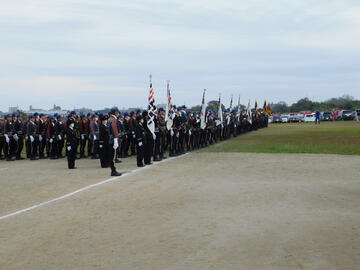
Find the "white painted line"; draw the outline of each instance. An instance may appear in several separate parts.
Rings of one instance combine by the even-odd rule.
[[[2,170],[10,169],[8,168],[0,168],[0,172]]]
[[[88,190],[108,183],[120,180],[120,179],[133,174],[140,171],[150,168],[162,163],[182,157],[188,154],[187,152],[186,154],[179,156],[171,158],[168,158],[159,162],[153,163],[151,166],[147,166],[135,169],[127,173],[120,176],[107,179],[98,183],[89,185],[82,188],[74,191],[70,193],[64,195],[51,200],[40,203],[24,209],[2,216],[0,216],[0,220],[1,220],[21,214],[32,210],[52,203],[58,201],[60,201],[73,196],[77,194]]]

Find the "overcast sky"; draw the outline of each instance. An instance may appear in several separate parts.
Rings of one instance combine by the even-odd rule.
[[[19,106],[26,110],[31,103],[34,107],[48,108],[55,104],[68,108],[85,106],[98,109],[115,105],[123,107],[145,106],[148,93],[148,74],[152,74],[157,102],[166,102],[166,80],[170,78],[174,103],[178,105],[193,105],[201,103],[202,89],[207,88],[207,99],[216,99],[221,91],[224,103],[228,105],[231,95],[241,94],[242,103],[257,99],[261,104],[264,99],[276,102],[281,100],[291,103],[305,96],[315,100],[322,100],[347,93],[360,99],[360,1],[342,0],[259,0],[227,1],[199,0],[195,1],[173,0],[63,0],[59,1],[41,0],[13,0],[2,2],[0,12],[0,110],[6,111],[9,106]]]

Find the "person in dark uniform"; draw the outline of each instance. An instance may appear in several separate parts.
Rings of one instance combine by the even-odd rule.
[[[87,136],[87,142],[88,140],[87,147],[87,151],[88,157],[91,157],[92,159],[92,149],[94,148],[93,146],[93,142],[94,141],[90,140],[90,122],[91,122],[93,118],[91,113],[87,113],[87,117],[86,115],[87,120],[86,124]]]
[[[149,118],[148,113],[147,111],[143,111],[142,116],[143,121],[143,126],[145,130],[145,134],[146,140],[144,147],[144,159],[145,165],[151,165],[151,157],[153,156],[154,142],[154,138],[152,133],[148,127],[147,123],[148,123]]]
[[[46,130],[47,136],[47,140],[49,155],[47,156],[51,158],[49,159],[58,159],[58,148],[57,150],[58,144],[56,138],[57,131],[56,130],[56,121],[54,117],[52,116],[48,116],[47,131]]]
[[[109,129],[107,124],[108,118],[106,115],[100,115],[100,119],[101,123],[99,129],[99,153],[100,163],[102,168],[107,168],[109,167],[108,154],[107,156],[109,145]]]
[[[91,150],[90,148],[91,158],[93,159],[97,159],[98,157],[99,146],[100,132],[97,115],[93,114],[90,121],[90,127],[89,125],[90,131],[89,138],[89,142],[91,142]]]
[[[38,140],[39,158],[42,159],[46,158],[45,157],[44,153],[46,145],[46,138],[47,122],[47,118],[44,114],[40,114],[39,116],[38,123],[38,132],[37,136]]]
[[[136,153],[136,141],[135,130],[137,123],[136,118],[137,120],[137,116],[134,111],[130,112],[130,116],[128,120],[129,128],[129,143],[130,153],[131,155],[135,155]],[[140,114],[137,115],[140,116]]]
[[[136,144],[137,162],[137,166],[140,167],[144,167],[144,162],[143,164],[144,156],[144,147],[146,138],[145,131],[144,127],[143,126],[144,121],[142,117],[141,116],[137,116],[136,120],[135,135]]]
[[[21,157],[22,149],[23,151],[24,141],[24,126],[20,117],[21,116],[17,114],[14,123],[14,130],[15,134],[14,137],[16,141],[16,160],[22,160],[25,159]]]
[[[14,138],[15,133],[14,130],[14,124],[12,114],[11,116],[10,114],[5,116],[4,132],[5,136],[5,145],[4,149],[5,157],[7,161],[11,161],[15,160],[13,158],[15,155],[16,142]]]
[[[77,136],[75,128],[75,123],[72,119],[68,120],[68,126],[66,134],[66,142],[67,154],[68,168],[71,169],[76,169],[75,165],[77,146],[78,143]]]
[[[4,149],[5,140],[4,131],[4,121],[0,119],[0,160],[4,159],[3,153]]]
[[[65,127],[62,116],[58,115],[56,116],[56,120],[54,128],[55,141],[57,145],[56,147],[57,149],[57,158],[64,158],[63,154],[62,153],[64,147],[65,141]]]
[[[117,116],[121,112],[116,108],[112,108],[109,113],[110,115],[108,120],[109,132],[109,143],[108,154],[109,162],[111,170],[111,176],[121,176],[121,173],[117,172],[115,165],[116,160],[117,156],[117,150],[119,146],[119,132],[117,120]]]
[[[88,121],[84,114],[83,113],[80,117],[79,122],[78,120],[80,139],[80,158],[85,158],[85,150],[88,137]]]
[[[155,131],[155,135],[156,137],[154,141],[153,154],[153,160],[154,162],[161,161],[160,156],[160,143],[161,145],[160,136],[160,132],[159,125],[158,116],[157,114],[154,118]],[[158,111],[158,113],[160,109],[162,109],[161,107]]]
[[[35,122],[35,118],[33,115],[29,115],[29,120],[27,124],[26,135],[28,138],[29,144],[30,160],[37,160],[36,154],[37,152],[37,141],[35,138],[37,130],[37,126]]]
[[[157,118],[159,125],[160,146],[159,156],[160,160],[168,158],[165,156],[166,138],[166,129],[165,114],[165,110],[162,108],[160,108],[159,111],[158,118]]]

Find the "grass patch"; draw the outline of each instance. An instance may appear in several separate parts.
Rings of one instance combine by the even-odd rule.
[[[360,155],[360,123],[355,121],[347,122],[338,121],[340,122],[322,122],[319,126],[311,123],[270,124],[268,128],[252,132],[212,146],[201,150],[205,152],[240,152],[263,153],[305,153],[328,154]]]

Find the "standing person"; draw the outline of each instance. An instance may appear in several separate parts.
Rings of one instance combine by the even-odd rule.
[[[25,159],[21,157],[21,153],[23,149],[24,143],[24,126],[20,117],[21,116],[17,114],[16,117],[16,119],[14,123],[14,131],[15,135],[14,136],[17,143],[16,152],[16,160],[21,160]]]
[[[136,119],[135,136],[136,144],[137,162],[137,166],[140,167],[144,167],[144,162],[143,164],[144,156],[144,146],[146,138],[145,135],[145,130],[143,126],[144,121],[142,117],[141,116],[137,116]]]
[[[118,109],[114,107],[114,108],[111,109],[109,114],[110,114],[108,121],[109,131],[109,145],[108,154],[109,162],[111,170],[111,176],[121,176],[121,173],[117,172],[115,165],[117,154],[117,150],[119,146],[119,131],[118,127],[117,116],[120,113]]]
[[[16,142],[14,138],[14,126],[12,114],[11,116],[10,114],[5,116],[4,132],[5,140],[5,148],[4,146],[5,157],[7,161],[14,161],[13,156],[15,156],[15,152]]]
[[[85,152],[86,144],[88,136],[88,125],[87,121],[89,121],[86,119],[84,114],[81,114],[80,117],[79,122],[78,120],[80,139],[80,158],[85,158]]]
[[[151,165],[151,157],[153,156],[154,144],[154,138],[152,133],[148,127],[148,123],[147,125],[149,118],[148,113],[147,111],[143,111],[142,116],[144,123],[143,121],[143,126],[145,130],[146,144],[145,142],[144,149],[144,159],[145,165]]]
[[[57,115],[54,129],[55,135],[56,136],[55,139],[57,146],[56,145],[57,151],[57,157],[60,158],[64,158],[64,156],[62,154],[65,142],[65,125],[64,125],[62,116],[58,115]]]
[[[38,141],[39,157],[40,159],[44,159],[45,157],[44,153],[47,141],[46,139],[47,123],[47,118],[44,114],[40,114],[39,116],[38,123]]]
[[[37,126],[35,122],[35,118],[33,115],[29,115],[29,120],[27,124],[26,135],[28,139],[29,147],[30,160],[37,160],[36,154],[37,152],[37,147],[38,141],[35,139],[37,130]]]
[[[165,153],[166,141],[166,129],[165,114],[165,110],[162,108],[159,109],[158,120],[159,127],[160,145],[160,149],[159,156],[160,160],[168,158],[163,154]]]
[[[315,114],[315,124],[320,124],[320,111],[316,111]]]
[[[97,115],[93,114],[91,119],[89,128],[90,128],[89,140],[89,144],[91,141],[91,147],[90,151],[91,155],[91,159],[97,159],[99,144],[100,135],[99,128],[98,119]]]
[[[67,154],[68,168],[71,169],[76,169],[75,165],[77,146],[78,142],[77,137],[77,133],[75,127],[75,123],[72,119],[68,120],[68,126],[66,134],[66,142]]]
[[[50,159],[58,159],[58,151],[57,147],[58,145],[56,137],[56,121],[54,117],[53,116],[49,116],[48,119],[46,135],[47,135],[48,151],[48,157],[50,157]]]
[[[160,143],[161,145],[160,136],[160,132],[159,125],[158,116],[157,114],[154,118],[155,131],[155,136],[156,136],[154,141],[153,154],[153,161],[161,161],[160,156]],[[162,109],[161,107],[158,111],[158,113],[160,109]]]
[[[2,160],[4,158],[2,153],[3,153],[5,139],[4,134],[4,123],[0,118],[0,160]]]
[[[101,121],[99,129],[99,153],[100,163],[102,168],[108,168],[109,166],[108,156],[107,156],[109,145],[109,129],[107,123],[108,117],[105,115],[100,115],[100,121]]]

